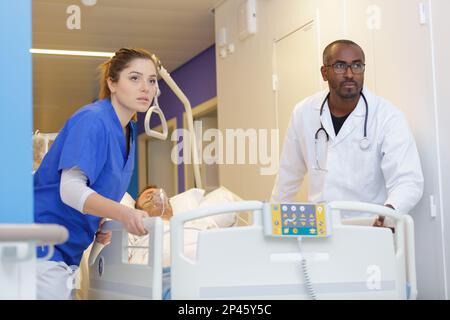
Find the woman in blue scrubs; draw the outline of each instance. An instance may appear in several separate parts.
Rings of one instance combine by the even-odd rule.
[[[157,92],[157,66],[159,62],[157,58],[144,50],[122,48],[108,61],[101,66],[102,73],[100,99],[79,109],[65,124],[34,176],[34,210],[36,223],[61,224],[69,230],[69,240],[63,244],[55,246],[55,251],[49,262],[38,262],[37,273],[37,287],[38,299],[71,299],[75,272],[80,262],[83,252],[93,240],[102,218],[106,218],[121,221],[129,233],[143,236],[146,232],[142,219],[147,216],[145,212],[124,206],[119,203],[129,186],[135,163],[136,133],[135,121],[137,112],[146,112]],[[37,252],[39,257],[45,256],[48,248],[40,247]]]

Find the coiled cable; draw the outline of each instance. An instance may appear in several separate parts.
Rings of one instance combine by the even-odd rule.
[[[299,249],[301,256],[300,266],[301,266],[304,278],[304,282],[306,290],[307,293],[312,300],[318,300],[317,294],[313,286],[312,280],[308,270],[307,260],[305,258],[303,252],[302,254],[301,241],[302,237],[298,237],[300,238],[297,238],[299,247]]]

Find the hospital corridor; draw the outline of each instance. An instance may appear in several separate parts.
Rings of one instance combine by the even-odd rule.
[[[450,93],[446,77],[450,72],[450,46],[448,39],[450,0],[23,0],[0,2],[0,65],[2,69],[0,119],[2,154],[0,158],[0,300],[242,300],[267,301],[247,312],[269,315],[272,300],[450,300],[450,150],[447,139],[450,134]]]

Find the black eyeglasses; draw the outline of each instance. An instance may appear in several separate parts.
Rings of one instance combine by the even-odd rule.
[[[346,73],[347,69],[350,67],[352,71],[352,73],[356,74],[360,74],[364,72],[365,70],[365,64],[361,62],[355,62],[351,64],[348,64],[344,62],[338,62],[330,65],[326,65],[326,67],[332,67],[334,72],[337,74],[342,74]]]

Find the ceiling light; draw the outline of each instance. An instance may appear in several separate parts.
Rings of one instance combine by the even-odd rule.
[[[82,0],[82,3],[86,6],[92,6],[96,5],[97,1],[98,0]]]
[[[63,50],[41,49],[37,49],[33,48],[29,51],[34,54],[40,54],[61,55],[66,55],[81,56],[102,57],[110,57],[114,56],[114,52],[105,52],[83,51],[79,51]]]

